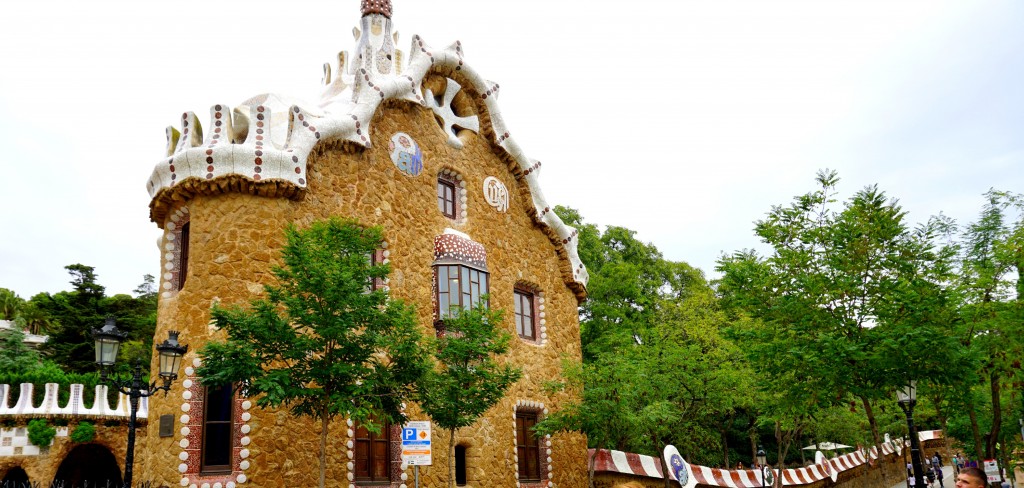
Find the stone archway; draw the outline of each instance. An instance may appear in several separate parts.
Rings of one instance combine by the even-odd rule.
[[[16,466],[11,468],[7,471],[2,479],[0,479],[0,488],[21,488],[30,486],[29,483],[29,477],[25,470],[19,466]]]
[[[99,444],[85,444],[74,447],[65,457],[61,463],[54,478],[54,482],[63,482],[63,486],[121,486],[122,480],[120,469],[116,459],[109,449]]]

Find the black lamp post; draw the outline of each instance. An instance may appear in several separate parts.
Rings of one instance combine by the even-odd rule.
[[[765,479],[772,476],[770,468],[767,467],[766,453],[763,446],[759,445],[756,454],[756,462],[761,472],[761,486],[764,488],[773,484],[774,479],[772,478],[770,482]]]
[[[170,387],[171,383],[176,379],[183,355],[187,352],[189,346],[179,344],[177,339],[180,332],[170,330],[168,339],[155,347],[159,354],[159,375],[163,380],[163,385],[157,386],[155,381],[148,385],[143,383],[142,364],[136,363],[131,378],[108,377],[110,368],[115,364],[120,344],[126,339],[128,334],[117,329],[114,317],[108,317],[102,329],[92,329],[96,347],[96,362],[100,367],[102,384],[109,382],[121,393],[129,396],[130,410],[127,450],[125,461],[124,486],[130,487],[132,482],[136,424],[139,398],[148,397],[163,389],[165,396]]]
[[[924,482],[923,471],[920,457],[919,438],[913,420],[913,409],[916,402],[916,380],[911,380],[908,385],[904,388],[897,390],[898,403],[906,415],[911,446],[911,460],[916,488],[922,488],[925,486]]]

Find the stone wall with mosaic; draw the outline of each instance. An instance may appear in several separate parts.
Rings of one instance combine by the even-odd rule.
[[[209,325],[211,304],[244,304],[261,293],[279,259],[285,226],[342,216],[383,227],[386,246],[378,257],[393,267],[386,285],[392,296],[415,304],[425,334],[433,334],[439,299],[447,290],[435,280],[435,268],[464,265],[483,275],[483,291],[489,291],[491,307],[506,310],[506,328],[515,338],[506,359],[523,369],[523,378],[476,424],[458,432],[458,451],[465,462],[465,486],[580,487],[586,484],[586,439],[576,433],[536,439],[527,427],[569,399],[542,391],[543,384],[560,376],[562,359],[581,357],[577,306],[586,293],[586,271],[575,252],[575,233],[557,218],[537,187],[540,163],[525,156],[505,127],[496,104],[497,89],[462,61],[461,44],[435,51],[415,36],[407,67],[391,33],[390,1],[363,2],[360,36],[351,67],[343,55],[334,77],[328,68],[321,109],[298,107],[275,95],[256,96],[235,109],[221,104],[211,109],[212,134],[204,135],[196,117],[186,112],[181,129],[168,129],[168,158],[158,164],[149,183],[152,219],[163,229],[161,291],[156,336],[180,329],[182,341],[191,344],[183,377],[167,398],[151,398],[149,418],[173,417],[173,435],[161,438],[154,427],[148,430],[146,454],[139,461],[142,477],[173,486],[204,488],[316,486],[319,425],[278,410],[260,409],[249,399],[235,397],[217,414],[229,419],[230,457],[214,461],[203,458],[205,394],[194,374],[199,346],[220,334]],[[341,419],[331,426],[327,457],[328,486],[354,488],[365,484],[355,476],[353,445],[358,434],[351,422]],[[448,439],[443,431],[433,429],[434,465],[419,468],[421,487],[445,486]],[[398,438],[393,431],[385,441],[392,457],[385,481],[395,488],[413,486],[413,469],[400,463]],[[406,410],[412,420],[428,420],[414,404]]]
[[[511,191],[506,211],[489,205],[484,190],[484,181],[493,177],[515,190],[519,180],[484,137],[473,133],[462,135],[463,149],[449,147],[430,110],[407,103],[382,108],[371,124],[372,147],[361,151],[324,150],[309,159],[309,190],[301,201],[240,194],[198,195],[182,205],[190,219],[188,277],[181,289],[161,298],[158,337],[170,328],[178,328],[189,343],[197,345],[214,336],[208,324],[210,306],[216,301],[227,304],[247,302],[270,279],[270,265],[276,263],[286,223],[304,224],[334,215],[352,216],[367,224],[382,225],[388,245],[386,257],[394,270],[388,284],[392,295],[416,304],[425,332],[432,331],[434,239],[450,228],[467,235],[486,249],[492,307],[508,310],[508,329],[512,334],[513,291],[518,281],[535,283],[546,299],[538,311],[547,339],[543,346],[516,340],[508,359],[524,369],[524,377],[485,419],[459,434],[459,443],[468,446],[469,479],[506,480],[509,486],[515,485],[514,406],[522,400],[554,407],[565,398],[550,398],[541,391],[542,382],[558,377],[561,356],[578,357],[580,352],[576,294],[565,285],[560,269],[564,264],[547,235],[531,217],[522,191]],[[226,485],[244,475],[253,486],[278,486],[282,475],[301,486],[315,485],[318,425],[280,413],[253,409],[247,424],[251,426],[248,469],[222,481]],[[159,480],[176,482],[182,478],[179,466],[189,464],[178,455],[191,450],[181,445],[182,439],[197,442],[195,435],[180,436],[181,420],[189,391],[177,386],[170,399],[152,398],[149,415],[173,414],[178,420],[175,438],[152,438],[147,468]],[[475,211],[461,225],[442,215],[436,199],[437,172],[442,166],[456,170],[466,182],[468,203]],[[552,478],[558,485],[577,486],[571,480],[584,476],[585,441],[577,436],[560,436],[552,441]],[[346,479],[345,424],[333,425],[336,444],[329,454],[331,479]],[[420,171],[413,177],[404,158],[395,162],[389,143],[396,133],[418,146]],[[424,486],[440,486],[436,468],[420,468]],[[443,434],[435,433],[435,457],[445,457]],[[176,256],[170,252],[166,262],[176,267]]]

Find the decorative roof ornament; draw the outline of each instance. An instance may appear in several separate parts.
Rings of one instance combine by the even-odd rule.
[[[366,16],[370,14],[380,14],[390,19],[392,15],[392,6],[390,0],[362,0],[361,5],[361,11],[363,16]]]
[[[392,29],[390,0],[363,0],[360,27],[353,30],[357,48],[353,56],[343,51],[337,55],[337,65],[324,64],[324,90],[316,106],[275,94],[256,95],[234,108],[221,103],[211,107],[209,123],[202,126],[195,112],[182,113],[180,128],[168,126],[166,156],[157,164],[147,184],[151,219],[163,228],[175,207],[197,195],[245,192],[272,198],[302,199],[308,189],[307,162],[325,141],[367,148],[371,147],[370,126],[380,105],[388,100],[409,102],[432,110],[436,109],[423,98],[423,81],[433,73],[457,73],[458,83],[468,94],[476,94],[486,113],[486,123],[475,115],[477,124],[491,128],[485,135],[521,171],[520,183],[525,185],[533,207],[526,209],[566,261],[560,272],[564,281],[580,300],[585,298],[589,273],[577,254],[578,231],[561,220],[544,198],[539,185],[540,162],[528,157],[508,129],[497,104],[499,85],[486,79],[465,61],[460,42],[436,49],[414,34],[406,64],[403,52],[395,48],[399,34]],[[467,129],[468,120],[459,120],[457,125]],[[456,84],[451,76],[446,83],[455,88]]]
[[[390,0],[362,0],[362,17],[360,21],[360,28],[355,29],[353,33],[357,42],[355,54],[355,63],[351,68],[350,74],[356,75],[356,82],[359,82],[361,71],[371,76],[399,74],[401,63],[395,48],[398,38],[397,32],[393,32],[391,16],[392,9]]]

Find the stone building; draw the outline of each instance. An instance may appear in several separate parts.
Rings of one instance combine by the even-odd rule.
[[[168,128],[167,157],[157,164],[148,183],[151,218],[163,231],[157,338],[180,329],[182,342],[191,344],[182,378],[167,397],[157,396],[150,400],[146,450],[138,459],[138,478],[161,484],[199,488],[316,486],[319,425],[278,410],[264,410],[230,390],[202,387],[195,374],[197,348],[219,334],[209,326],[211,304],[243,304],[261,293],[279,256],[284,228],[340,215],[384,228],[385,241],[377,257],[393,267],[387,286],[391,295],[415,304],[425,334],[454,306],[468,306],[489,292],[490,306],[507,310],[507,330],[517,337],[506,359],[523,369],[522,379],[476,424],[459,432],[455,455],[458,484],[466,486],[578,487],[586,484],[586,440],[574,433],[537,439],[529,427],[568,398],[545,394],[542,383],[559,377],[562,358],[581,358],[577,306],[586,294],[587,273],[576,253],[576,233],[555,215],[537,186],[540,163],[524,155],[500,116],[497,85],[487,81],[464,61],[460,43],[438,50],[414,35],[408,55],[397,49],[389,0],[363,0],[354,54],[340,53],[337,65],[325,65],[323,94],[317,106],[307,106],[280,95],[258,95],[236,106],[214,105],[206,122],[192,112],[183,114],[179,128]],[[327,455],[329,486],[412,485],[412,469],[401,463],[398,425],[375,437],[347,420],[332,426]],[[447,441],[444,432],[434,429],[434,466],[420,468],[421,486],[443,486]],[[408,411],[412,420],[427,420],[412,404]]]

